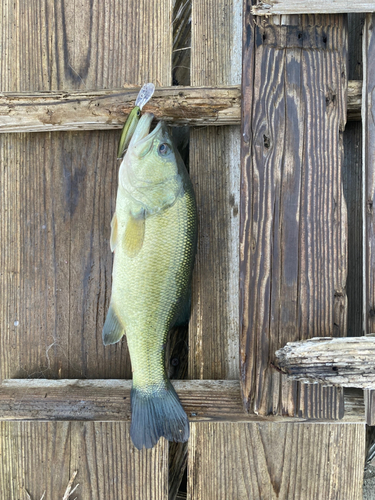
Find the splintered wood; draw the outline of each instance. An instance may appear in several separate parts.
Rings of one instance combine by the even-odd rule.
[[[242,324],[241,341],[241,377],[244,401],[247,408],[260,414],[277,413],[292,415],[314,415],[314,408],[306,407],[304,401],[312,401],[308,393],[315,390],[307,385],[297,387],[296,382],[291,383],[270,367],[276,351],[289,341],[316,336],[346,336],[347,299],[345,288],[347,272],[347,222],[341,175],[343,152],[342,134],[346,122],[347,54],[347,29],[344,15],[330,16],[289,16],[282,24],[277,24],[278,18],[270,18],[246,28],[243,88],[243,110],[240,254],[240,297]],[[328,409],[340,403],[340,397],[327,398]],[[333,413],[340,415],[338,407]]]
[[[335,338],[318,338],[297,342],[291,342],[276,352],[275,365],[291,378],[306,382],[322,382],[326,384],[337,385],[344,387],[353,387],[365,389],[375,389],[375,337],[367,337]]]
[[[0,132],[42,132],[62,130],[72,131],[101,129],[108,130],[122,127],[133,108],[139,89],[133,89],[92,91],[19,93],[0,93]],[[163,119],[166,123],[176,125],[204,126],[240,125],[241,103],[240,88],[237,84],[217,87],[174,87],[158,88],[150,101],[143,107],[143,111],[153,113],[157,119]],[[360,110],[360,92],[353,87],[353,109]]]

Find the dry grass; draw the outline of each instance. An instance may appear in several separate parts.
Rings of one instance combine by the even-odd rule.
[[[79,471],[74,471],[71,478],[70,479],[66,489],[63,497],[62,500],[69,500],[78,487],[79,483],[72,489],[75,478],[78,472]],[[27,496],[27,500],[33,500],[30,495],[28,491],[25,489],[26,494]],[[45,497],[46,492],[45,491],[40,499],[41,500],[46,500]],[[75,498],[70,500],[77,500],[77,496]]]

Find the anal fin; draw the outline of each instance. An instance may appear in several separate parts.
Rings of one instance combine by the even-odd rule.
[[[125,329],[115,312],[112,304],[110,304],[104,326],[103,327],[102,334],[103,344],[106,345],[117,343],[122,337],[125,333]]]

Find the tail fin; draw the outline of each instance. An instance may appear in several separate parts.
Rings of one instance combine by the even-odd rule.
[[[130,435],[134,445],[139,451],[143,447],[148,448],[152,448],[163,435],[168,441],[183,442],[187,441],[189,437],[189,422],[187,416],[171,383],[167,380],[165,385],[156,387],[149,390],[133,388],[131,392],[132,418],[130,431]]]

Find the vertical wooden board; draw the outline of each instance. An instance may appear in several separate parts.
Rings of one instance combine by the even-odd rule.
[[[66,170],[63,162],[54,159],[63,153],[58,143],[54,142],[52,134],[17,135],[17,141],[9,135],[1,135],[0,140],[0,198],[2,218],[0,226],[1,286],[1,360],[0,378],[38,376],[66,373],[68,349],[66,334],[69,326],[69,213],[65,193]]]
[[[50,0],[31,0],[27,3],[4,1],[0,4],[2,57],[0,65],[0,82],[2,91],[70,90],[74,88],[100,89],[121,87],[125,84],[138,85],[150,80],[161,86],[171,84],[172,0],[141,0],[137,2],[116,0],[82,0],[78,3],[68,0],[57,2]]]
[[[223,127],[215,129],[209,127],[202,130],[192,129],[190,133],[190,173],[197,197],[199,220],[198,248],[193,281],[193,303],[190,332],[189,378],[238,379],[238,247],[239,159],[240,137],[239,127]],[[241,18],[242,2],[235,0],[229,2],[199,0],[192,3],[191,85],[239,84],[240,80],[242,23]]]
[[[188,500],[209,499],[225,500],[232,497],[238,500],[276,499],[281,500],[310,500],[347,498],[360,500],[362,496],[363,466],[365,449],[366,431],[364,424],[247,423],[242,424],[222,423],[193,423],[188,452],[193,456],[189,462],[189,485]]]
[[[364,333],[363,306],[363,237],[362,188],[363,183],[362,174],[362,128],[360,122],[348,122],[344,135],[344,151],[343,178],[345,197],[348,208],[348,273],[347,284],[348,306],[348,336],[358,336]]]
[[[318,411],[311,406],[313,388],[291,384],[269,367],[275,351],[290,341],[308,337],[346,334],[346,207],[342,189],[341,170],[343,152],[342,135],[346,118],[346,70],[347,30],[344,16],[284,16],[262,21],[253,27],[251,18],[246,19],[243,68],[243,117],[242,144],[240,289],[241,293],[241,375],[245,405],[258,413],[300,414],[311,417],[322,412],[334,418],[340,413],[340,399],[327,393],[324,397],[330,407]],[[331,408],[334,400],[339,406]],[[254,91],[247,89],[252,84]]]
[[[145,450],[139,451],[132,445],[129,434],[130,424],[123,422],[72,422],[72,429],[70,470],[78,470],[77,479],[80,483],[79,492],[82,499],[90,498],[90,500],[112,499],[121,500],[165,500],[168,495],[168,442],[163,439],[151,450]]]
[[[365,416],[367,425],[371,426],[375,426],[375,391],[373,390],[365,390],[364,392],[365,410]]]
[[[365,292],[364,308],[365,324],[365,333],[375,333],[375,327],[375,233],[375,217],[374,212],[375,190],[375,68],[373,63],[375,56],[375,14],[368,14],[365,21],[363,39],[363,80],[362,103],[362,122],[363,156],[364,193],[363,206],[364,218],[366,222],[364,240],[364,258]],[[366,417],[369,425],[374,424],[375,404],[375,391],[366,391],[365,401],[366,405]]]
[[[3,215],[1,227],[1,333],[1,377],[29,376],[76,377],[131,377],[131,371],[125,339],[120,345],[103,348],[100,336],[110,298],[112,258],[108,242],[111,218],[115,200],[118,164],[115,160],[118,132],[94,132],[90,133],[59,133],[22,136],[13,134],[1,137],[1,211]],[[124,84],[140,84],[147,80],[166,86],[171,82],[172,31],[171,26],[172,0],[136,3],[108,0],[104,2],[85,0],[79,3],[32,0],[26,4],[2,2],[0,36],[2,51],[0,89],[10,91],[85,88],[95,89],[120,87]],[[51,119],[46,109],[46,121]]]
[[[365,180],[365,197],[364,201],[365,207],[366,231],[365,238],[365,251],[366,259],[364,265],[364,269],[366,273],[366,333],[375,333],[375,327],[375,218],[373,205],[375,200],[375,68],[373,63],[375,55],[375,14],[367,14],[365,22],[363,40],[363,75],[362,108],[363,153],[363,160]]]
[[[31,498],[39,500],[45,491],[45,498],[62,499],[70,478],[70,424],[66,422],[51,423],[33,422],[0,422],[0,497],[9,500],[27,499],[27,491]]]
[[[348,336],[356,336],[364,334],[363,301],[363,231],[362,198],[363,194],[362,155],[362,126],[361,122],[352,121],[347,123],[344,135],[344,152],[343,175],[344,193],[348,210],[348,269],[347,286],[348,304]],[[348,43],[349,47],[348,58],[348,80],[362,80],[363,76],[362,65],[362,33],[366,13],[348,14]]]

